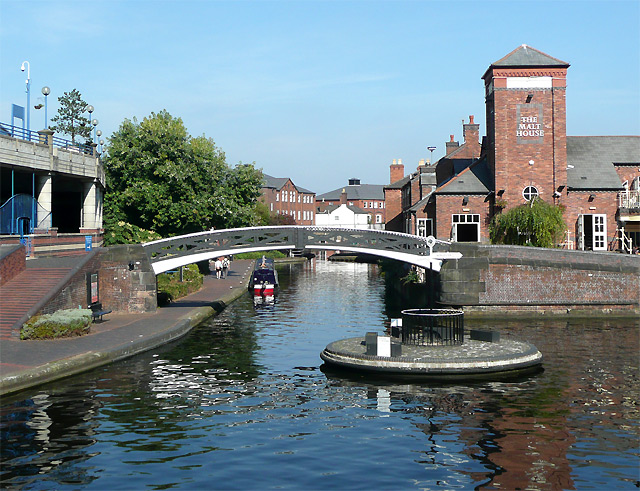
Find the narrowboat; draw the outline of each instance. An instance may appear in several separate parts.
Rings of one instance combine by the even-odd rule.
[[[273,259],[265,258],[264,256],[256,261],[255,267],[249,282],[249,291],[256,297],[267,298],[275,295],[279,286],[277,272],[275,268]]]

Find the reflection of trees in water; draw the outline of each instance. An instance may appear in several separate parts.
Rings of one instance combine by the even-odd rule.
[[[22,400],[2,406],[1,413],[1,436],[0,453],[3,464],[1,483],[27,485],[46,480],[68,484],[86,485],[97,477],[91,476],[86,469],[80,466],[67,464],[81,462],[90,458],[93,454],[89,452],[90,448],[96,441],[94,437],[99,423],[94,419],[101,406],[100,401],[86,394],[83,387],[81,396],[73,387],[68,390],[54,390],[47,393],[41,392],[30,399]]]

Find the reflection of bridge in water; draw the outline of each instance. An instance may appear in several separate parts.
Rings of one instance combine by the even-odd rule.
[[[221,256],[250,252],[276,250],[284,251],[293,250],[338,250],[342,252],[362,253],[397,260],[435,271],[439,271],[443,260],[460,258],[461,254],[457,252],[449,252],[449,243],[430,237],[423,237],[395,232],[376,230],[302,226],[278,226],[276,227],[258,227],[218,230],[197,233],[163,239],[143,244],[144,249],[149,258],[155,273],[157,274],[189,264]]]

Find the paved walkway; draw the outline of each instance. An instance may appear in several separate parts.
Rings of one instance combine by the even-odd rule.
[[[218,312],[247,291],[247,287],[254,260],[237,260],[232,262],[228,278],[217,280],[214,275],[205,277],[202,289],[152,313],[140,314],[107,314],[103,321],[92,324],[91,332],[85,336],[55,340],[23,341],[13,338],[0,340],[0,395],[11,393],[89,370],[114,361],[157,347],[180,337],[207,318]]]

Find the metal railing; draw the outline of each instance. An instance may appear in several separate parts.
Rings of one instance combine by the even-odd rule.
[[[451,309],[409,309],[402,311],[402,343],[409,345],[441,346],[462,345],[464,341],[464,318],[463,311]]]
[[[25,141],[39,143],[48,144],[47,135],[34,131],[0,122],[0,135],[10,136],[10,137]],[[93,148],[91,144],[75,143],[70,140],[65,139],[55,136],[51,136],[53,146],[59,148],[72,152],[80,154],[93,155]]]

